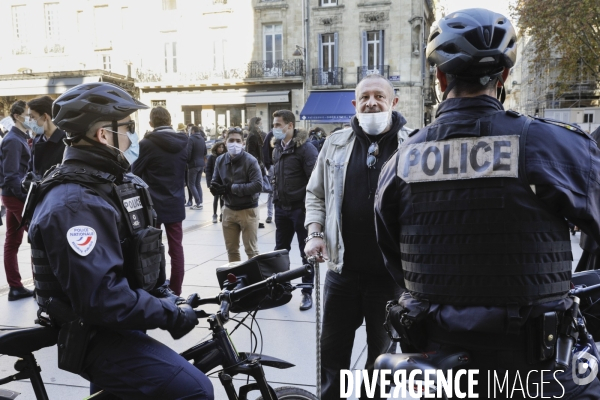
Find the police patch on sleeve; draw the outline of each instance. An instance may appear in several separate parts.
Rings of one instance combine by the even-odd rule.
[[[400,154],[397,175],[407,183],[481,178],[492,177],[503,177],[518,178],[519,135],[498,136],[459,138],[436,142],[426,142],[402,146],[399,150]]]
[[[87,256],[93,249],[95,245],[97,240],[97,236],[96,232],[93,228],[85,226],[76,226],[69,229],[67,233],[67,239],[69,244],[74,251],[78,254],[82,256]]]

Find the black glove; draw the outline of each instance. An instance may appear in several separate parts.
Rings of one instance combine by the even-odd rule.
[[[191,331],[198,323],[198,320],[194,310],[191,306],[186,303],[178,305],[178,309],[179,313],[174,327],[173,327],[168,330],[173,339],[177,340],[181,338]]]
[[[229,183],[225,185],[225,194],[230,194],[232,193],[231,188],[232,190],[232,183]]]
[[[212,182],[211,185],[210,190],[213,195],[223,195],[227,194],[227,185],[223,184],[219,184],[215,182]]]
[[[174,304],[178,304],[185,303],[185,299],[177,295],[170,289],[166,283],[163,285],[149,291],[150,294],[157,298],[164,298],[174,303]]]
[[[25,176],[22,180],[21,182],[21,186],[24,192],[28,193],[32,182],[36,182],[40,181],[40,177],[37,176],[34,172],[30,171]]]

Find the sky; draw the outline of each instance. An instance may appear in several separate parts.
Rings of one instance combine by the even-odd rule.
[[[517,1],[513,0],[441,0],[440,2],[442,6],[446,9],[446,14],[455,11],[462,9],[471,8],[486,8],[493,11],[500,13],[510,18],[509,3],[513,4]]]

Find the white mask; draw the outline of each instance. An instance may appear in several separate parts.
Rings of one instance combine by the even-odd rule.
[[[228,152],[233,156],[237,156],[238,155],[242,152],[243,148],[243,144],[239,143],[234,143],[236,142],[230,143],[226,143],[226,144]]]
[[[387,127],[390,121],[391,117],[391,110],[387,111],[375,113],[357,113],[357,116],[360,126],[366,134],[371,135],[378,135],[382,133]]]

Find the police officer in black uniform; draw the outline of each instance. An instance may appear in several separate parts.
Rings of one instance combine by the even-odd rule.
[[[405,350],[437,350],[455,347],[466,349],[471,353],[471,363],[462,368],[479,369],[477,390],[480,398],[535,398],[535,385],[543,385],[543,396],[579,400],[600,398],[600,385],[597,378],[586,384],[573,378],[571,359],[567,370],[553,376],[558,332],[574,302],[567,294],[570,285],[572,262],[571,245],[566,218],[600,242],[600,151],[588,135],[576,128],[556,122],[530,118],[504,109],[496,94],[517,58],[517,36],[511,23],[505,16],[483,9],[469,9],[451,13],[442,19],[429,37],[427,55],[429,62],[437,66],[437,75],[445,99],[439,106],[435,122],[420,131],[413,132],[382,170],[375,204],[377,236],[388,269],[398,283],[408,291],[398,301],[415,322],[420,309],[423,322],[403,326],[409,339]],[[508,370],[509,389],[488,393],[487,371],[494,371],[502,380]],[[528,392],[512,391],[517,375]]]
[[[161,231],[154,227],[155,220],[150,197],[141,180],[128,172],[130,166],[123,153],[131,145],[126,132],[133,131],[129,114],[148,107],[134,99],[120,87],[106,83],[91,83],[77,86],[64,93],[53,104],[53,122],[68,134],[66,149],[62,165],[48,172],[42,182],[32,187],[26,207],[26,220],[30,220],[29,233],[40,319],[60,329],[58,344],[59,367],[82,376],[101,388],[121,398],[134,399],[213,399],[213,386],[205,375],[171,349],[145,334],[144,330],[159,328],[167,330],[176,339],[190,332],[198,322],[194,310],[164,286],[164,248],[161,242]]]

